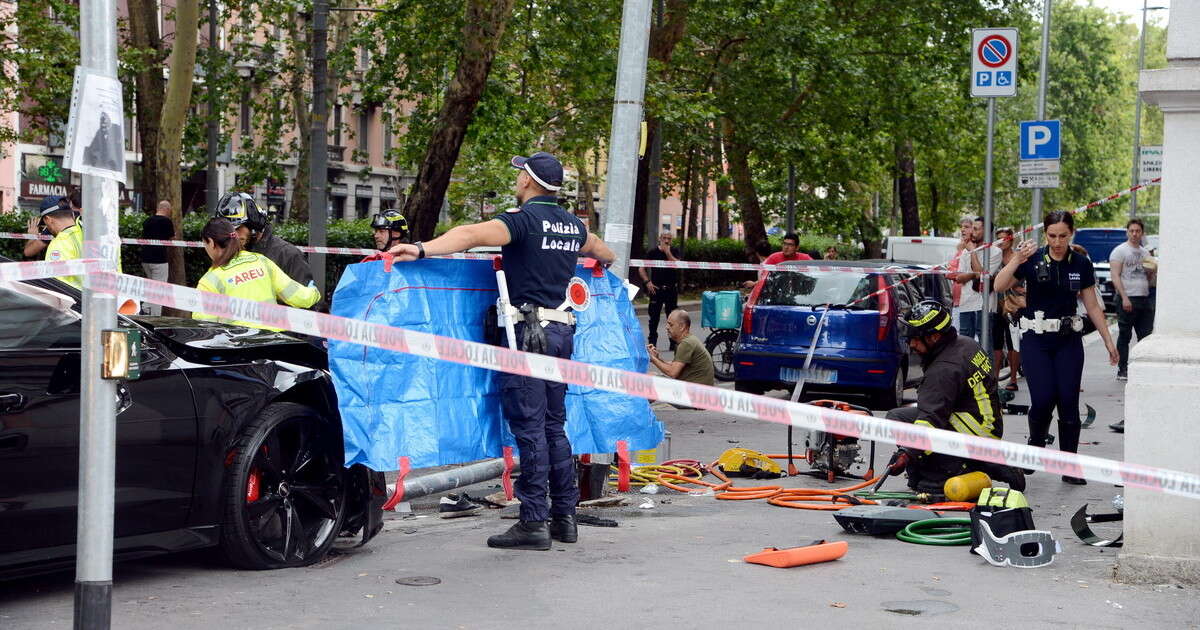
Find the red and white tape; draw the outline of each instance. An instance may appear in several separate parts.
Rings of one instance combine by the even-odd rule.
[[[137,297],[145,301],[373,347],[474,366],[727,413],[736,416],[846,435],[977,460],[1085,478],[1104,483],[1122,484],[1200,500],[1200,475],[1052,450],[1011,442],[977,437],[874,417],[857,415],[826,408],[583,363],[278,305],[235,298],[113,272],[99,272],[88,275],[85,282],[94,290]]]
[[[97,259],[75,259],[62,261],[41,261],[0,263],[0,281],[17,281],[66,276],[84,275],[96,271],[107,269],[112,266],[107,262]]]

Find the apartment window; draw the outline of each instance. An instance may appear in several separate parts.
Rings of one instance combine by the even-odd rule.
[[[250,96],[248,92],[243,94],[242,100],[240,104],[240,132],[243,137],[247,138],[252,135],[252,128],[251,113]]]
[[[359,70],[365,71],[369,68],[370,62],[370,54],[369,49],[365,46],[359,47],[359,58],[358,62]]]
[[[346,197],[342,196],[330,196],[331,210],[331,219],[338,220],[345,218]]]
[[[382,128],[383,140],[383,159],[385,163],[390,162],[390,154],[392,150],[391,115],[384,115]]]
[[[334,109],[333,126],[334,124],[333,135],[333,145],[342,146],[341,128],[342,128],[342,105],[337,105]]]
[[[358,131],[357,138],[358,150],[362,152],[365,156],[365,161],[370,162],[370,145],[369,141],[370,123],[370,117],[371,109],[368,108],[361,111],[358,117]]]

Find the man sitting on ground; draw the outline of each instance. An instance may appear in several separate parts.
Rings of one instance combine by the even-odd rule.
[[[668,336],[676,345],[674,357],[670,363],[663,360],[654,345],[647,345],[651,362],[669,378],[705,385],[714,385],[714,367],[711,356],[697,337],[690,333],[691,319],[684,309],[676,309],[668,315],[666,325]]]

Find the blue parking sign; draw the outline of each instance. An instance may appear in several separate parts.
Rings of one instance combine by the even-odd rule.
[[[1020,121],[1020,159],[1024,160],[1045,159],[1060,159],[1061,151],[1060,120],[1048,120],[1044,121]]]
[[[992,72],[976,72],[976,86],[990,86],[992,78]]]

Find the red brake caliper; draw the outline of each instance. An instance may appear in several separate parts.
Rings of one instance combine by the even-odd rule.
[[[248,477],[246,488],[246,500],[248,504],[256,501],[260,498],[260,474],[257,468],[252,468]]]

